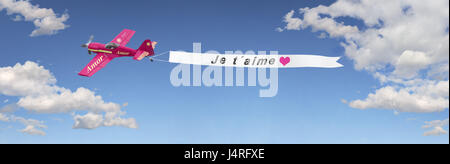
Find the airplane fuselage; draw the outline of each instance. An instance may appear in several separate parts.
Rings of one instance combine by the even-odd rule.
[[[120,57],[132,57],[132,59],[139,61],[143,60],[146,57],[150,57],[154,55],[154,49],[157,42],[153,42],[148,39],[143,41],[139,48],[135,49],[130,48],[126,47],[129,41],[132,37],[136,31],[125,29],[111,41],[106,44],[92,42],[94,36],[91,36],[87,43],[82,45],[81,47],[88,48],[89,54],[93,52],[97,54],[79,73],[79,75],[89,77],[93,75],[98,71],[106,66],[109,62],[115,58]],[[154,61],[151,57],[149,61]]]
[[[95,53],[104,53],[108,55],[112,55],[116,57],[134,56],[136,54],[137,50],[130,48],[122,46],[116,47],[118,48],[110,49],[106,48],[106,46],[105,44],[97,43],[90,43],[88,47],[88,50]]]

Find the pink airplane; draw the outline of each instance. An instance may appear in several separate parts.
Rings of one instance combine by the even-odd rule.
[[[82,45],[82,47],[88,48],[89,55],[93,52],[97,54],[83,70],[78,74],[82,76],[90,77],[104,67],[113,59],[117,57],[133,57],[133,59],[139,61],[148,56],[154,56],[154,49],[157,43],[158,42],[153,42],[149,40],[145,40],[140,47],[136,50],[126,47],[126,45],[132,37],[134,35],[135,31],[124,29],[114,40],[107,44],[95,43],[91,43],[93,39],[92,35],[87,43]]]

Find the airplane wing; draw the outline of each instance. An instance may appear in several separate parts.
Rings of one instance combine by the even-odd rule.
[[[103,53],[98,53],[90,62],[79,74],[79,75],[83,76],[90,77],[107,65],[114,57],[111,57]]]
[[[126,29],[125,29],[115,38],[111,42],[119,44],[121,46],[125,46],[133,36],[135,33],[135,31]]]

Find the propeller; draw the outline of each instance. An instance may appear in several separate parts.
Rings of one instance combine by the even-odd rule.
[[[81,45],[81,47],[86,48],[88,48],[89,44],[93,41],[94,37],[92,34],[89,38],[88,42],[84,44]],[[91,51],[88,50],[88,53],[91,54]]]
[[[83,44],[81,47],[87,48],[92,41],[93,41],[94,37],[95,36],[91,35],[87,43]]]

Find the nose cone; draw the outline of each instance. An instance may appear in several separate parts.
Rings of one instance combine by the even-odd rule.
[[[96,43],[91,43],[88,45],[88,49],[101,49],[102,48],[102,44]]]

